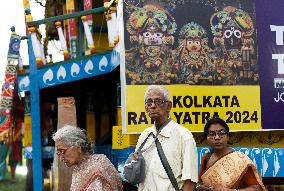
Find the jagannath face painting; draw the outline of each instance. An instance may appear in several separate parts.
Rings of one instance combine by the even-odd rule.
[[[217,73],[218,78],[224,84],[246,84],[251,83],[255,80],[253,75],[257,73],[255,64],[256,64],[254,52],[254,39],[253,41],[254,27],[253,21],[248,13],[240,9],[231,6],[223,7],[223,10],[217,12],[212,15],[210,20],[211,28],[212,32],[214,36],[213,42],[216,48],[217,52],[223,53],[222,59],[216,59]]]
[[[236,27],[234,26],[227,26],[229,27],[225,27],[224,30],[223,29],[225,47],[241,47],[242,45],[242,31]]]
[[[129,19],[127,23],[127,30],[130,35],[130,42],[134,44],[138,44],[139,54],[139,66],[133,69],[133,66],[129,66],[133,72],[144,71],[143,75],[141,77],[140,81],[144,81],[146,83],[153,83],[158,79],[153,79],[153,72],[159,73],[159,78],[164,77],[167,69],[168,59],[167,59],[170,54],[167,53],[174,42],[173,34],[175,33],[177,27],[174,19],[169,12],[165,9],[160,4],[156,4],[148,3],[142,7],[138,7],[130,14]],[[137,75],[136,78],[137,81]]]

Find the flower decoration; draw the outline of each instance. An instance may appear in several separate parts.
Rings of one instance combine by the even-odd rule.
[[[226,6],[223,10],[216,13],[212,15],[211,20],[210,18],[211,29],[214,36],[222,36],[223,29],[226,27],[235,27],[242,30],[243,34],[245,37],[249,37],[253,35],[254,29],[253,22],[249,14],[242,10],[231,6]]]
[[[194,22],[190,22],[182,27],[179,34],[179,43],[183,43],[181,42],[185,39],[192,38],[200,38],[206,45],[208,41],[207,34],[204,28],[198,24]]]
[[[151,27],[162,32],[166,34],[174,34],[177,28],[176,22],[170,13],[162,7],[158,5],[151,4],[147,4],[141,8],[137,8],[135,11],[130,14],[130,17],[127,24],[127,29],[130,34],[133,35],[144,32],[147,28]]]

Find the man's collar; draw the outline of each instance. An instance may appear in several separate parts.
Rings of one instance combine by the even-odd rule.
[[[168,125],[166,125],[161,131],[159,134],[162,136],[169,138],[170,137],[172,128]]]
[[[170,137],[171,133],[171,127],[168,125],[171,121],[170,117],[165,124],[161,127],[161,131],[159,133],[160,135],[166,137]],[[156,137],[157,133],[158,133],[156,128],[154,124],[152,128],[149,132],[149,133],[153,133]]]

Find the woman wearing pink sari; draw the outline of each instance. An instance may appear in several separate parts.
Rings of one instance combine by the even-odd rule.
[[[74,167],[72,175],[72,181],[70,191],[123,191],[122,187],[121,180],[117,171],[108,159],[103,155],[92,154],[92,149],[84,130],[72,126],[66,125],[59,129],[53,136],[57,150],[57,154],[60,160],[64,162],[67,167]]]
[[[212,152],[205,154],[202,158],[201,162],[201,166],[199,174],[199,182],[196,187],[196,191],[266,191],[266,189],[262,182],[261,177],[251,159],[250,159],[243,153],[234,150],[227,146],[227,144],[229,137],[229,128],[225,121],[221,119],[217,118],[213,118],[207,122],[204,128],[204,134],[206,137],[208,143],[212,150]]]

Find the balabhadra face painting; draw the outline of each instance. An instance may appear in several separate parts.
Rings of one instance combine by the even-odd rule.
[[[134,12],[131,13],[127,24],[127,29],[130,34],[130,40],[133,42],[138,40],[140,47],[140,56],[144,63],[146,68],[159,67],[161,64],[161,57],[163,53],[163,49],[165,46],[173,44],[173,36],[172,36],[175,32],[177,27],[174,19],[169,12],[160,5],[156,4],[147,4],[141,8],[137,8]]]

